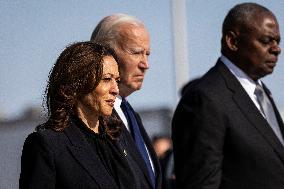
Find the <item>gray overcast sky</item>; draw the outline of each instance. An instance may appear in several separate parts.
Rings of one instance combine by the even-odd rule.
[[[171,0],[139,0],[86,0],[82,1],[68,0],[57,1],[53,0],[40,1],[34,0],[25,1],[17,0],[0,0],[0,6],[0,94],[0,114],[10,117],[17,116],[27,107],[31,105],[41,105],[43,94],[50,69],[65,46],[73,42],[88,40],[95,26],[103,17],[115,13],[124,13],[132,15],[143,21],[151,33],[151,44],[150,69],[147,74],[142,90],[133,94],[129,99],[137,109],[160,107],[176,108],[176,91],[174,83],[174,75],[171,18]],[[221,27],[224,17],[230,8],[236,4],[245,1],[235,0],[187,0],[187,16],[189,67],[189,77],[194,78],[203,74],[215,63],[220,54]],[[270,89],[279,108],[284,111],[284,92],[281,88],[284,82],[284,72],[283,55],[280,55],[279,62],[273,75],[266,77],[264,81]],[[270,0],[262,1],[255,1],[273,10],[279,21],[282,37],[284,28],[284,1],[278,0]]]

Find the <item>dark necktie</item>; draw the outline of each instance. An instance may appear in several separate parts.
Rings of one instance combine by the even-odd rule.
[[[281,133],[275,113],[272,105],[267,95],[260,84],[257,83],[256,85],[255,92],[254,92],[257,98],[257,100],[260,106],[261,111],[263,115],[266,119],[270,126],[273,130],[276,135],[282,144],[284,144],[283,141],[283,137]]]
[[[130,129],[135,142],[138,148],[140,153],[142,156],[147,167],[148,172],[151,179],[152,185],[154,189],[155,187],[155,176],[151,166],[150,160],[145,146],[144,141],[139,128],[135,115],[134,111],[128,102],[123,98],[122,99],[121,108],[125,115],[127,119],[128,123]]]

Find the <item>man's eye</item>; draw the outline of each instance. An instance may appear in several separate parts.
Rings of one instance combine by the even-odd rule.
[[[261,41],[260,42],[264,44],[269,44],[270,40],[269,38],[263,38],[259,40]]]
[[[266,38],[262,38],[261,37],[260,42],[266,45],[270,44],[274,44],[276,42],[278,45],[280,43],[280,39],[275,38],[271,37],[264,37]]]
[[[132,51],[131,54],[138,55],[142,53],[139,51]]]

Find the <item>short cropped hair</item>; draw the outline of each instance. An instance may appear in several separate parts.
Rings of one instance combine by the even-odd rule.
[[[230,10],[224,20],[222,28],[222,33],[224,37],[226,35],[228,31],[232,30],[233,28],[242,26],[242,28],[247,29],[247,24],[251,23],[253,20],[257,19],[257,16],[262,13],[267,13],[272,15],[275,17],[273,13],[270,10],[263,6],[255,3],[243,3],[235,6]]]

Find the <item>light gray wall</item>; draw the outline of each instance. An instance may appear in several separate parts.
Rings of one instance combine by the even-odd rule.
[[[18,188],[18,182],[20,171],[20,160],[22,149],[23,144],[25,139],[29,133],[33,132],[36,124],[34,121],[18,123],[13,124],[1,125],[0,130],[0,167],[0,189],[14,189]]]

